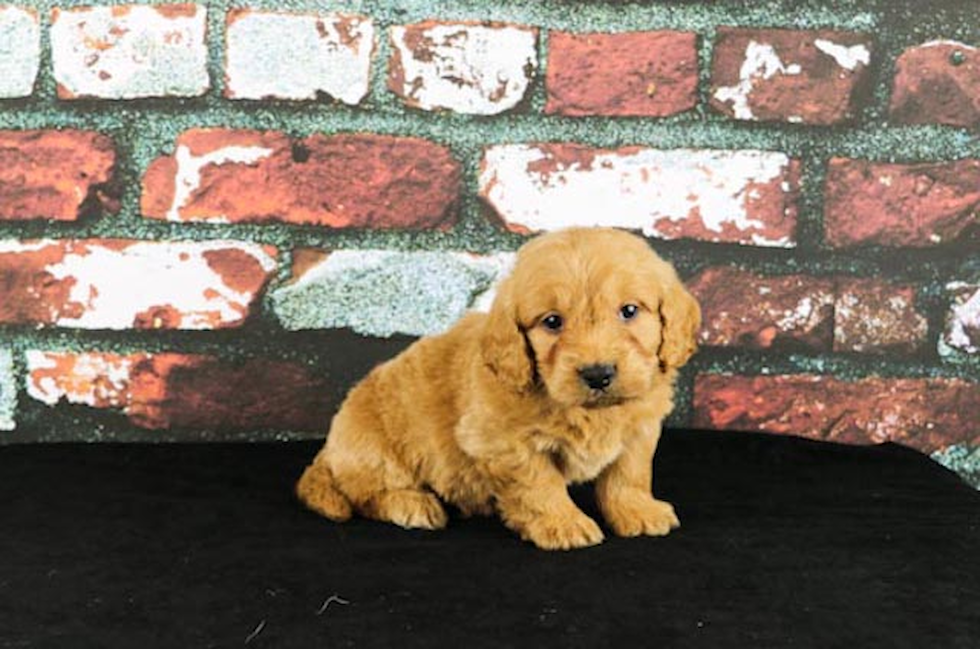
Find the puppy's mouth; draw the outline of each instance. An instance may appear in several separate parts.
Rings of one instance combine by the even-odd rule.
[[[633,399],[622,395],[611,394],[601,390],[590,390],[583,402],[582,406],[588,409],[593,409],[606,408],[621,405]]]

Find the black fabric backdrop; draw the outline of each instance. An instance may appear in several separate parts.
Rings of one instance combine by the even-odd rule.
[[[980,647],[980,494],[922,455],[893,445],[856,448],[759,435],[668,430],[657,457],[657,494],[675,503],[683,527],[665,539],[609,539],[596,549],[548,554],[520,541],[493,519],[453,519],[445,532],[411,532],[361,519],[339,526],[305,511],[292,499],[291,484],[319,444],[135,445],[26,445],[0,448],[0,647],[572,647]],[[589,487],[573,489],[573,496],[595,516]]]

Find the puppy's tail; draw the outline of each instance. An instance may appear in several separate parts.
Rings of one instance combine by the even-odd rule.
[[[319,458],[307,467],[296,485],[296,495],[310,509],[334,521],[342,522],[351,518],[353,512],[351,503],[348,499],[336,486],[333,475],[326,463]]]

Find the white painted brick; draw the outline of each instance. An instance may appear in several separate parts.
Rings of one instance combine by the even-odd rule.
[[[230,12],[227,23],[226,76],[226,96],[237,99],[255,99],[274,98],[296,100],[315,99],[319,91],[347,104],[356,105],[367,95],[372,54],[374,50],[375,30],[373,22],[366,17],[334,13],[318,14],[294,14],[243,9]]]
[[[444,332],[469,309],[487,310],[492,302],[495,284],[509,269],[513,261],[513,253],[500,253],[484,256],[453,252],[402,252],[379,250],[343,250],[330,253],[324,260],[306,270],[297,280],[272,294],[273,310],[285,328],[292,330],[327,328],[349,328],[366,335],[387,337],[395,334],[426,335]]]
[[[122,355],[98,353],[72,353],[29,350],[25,355],[27,375],[26,388],[29,396],[50,406],[56,405],[62,400],[75,404],[83,404],[95,407],[120,407],[129,405],[129,385],[131,381],[133,367],[136,363],[145,359],[145,355]],[[53,370],[57,370],[67,365],[71,367],[70,380],[55,381],[49,374]]]
[[[0,6],[0,99],[25,97],[32,94],[39,66],[40,56],[40,28],[37,13],[31,9],[12,6]]]
[[[839,66],[849,71],[854,71],[859,65],[868,66],[870,63],[871,53],[867,46],[860,44],[849,46],[840,45],[830,40],[824,39],[816,39],[814,43],[816,48],[834,59]]]
[[[269,272],[276,262],[256,244],[212,242],[139,242],[122,250],[107,248],[91,248],[87,254],[67,256],[61,263],[46,268],[52,278],[74,277],[76,281],[72,289],[72,298],[88,306],[78,317],[61,317],[58,325],[90,329],[123,329],[132,327],[137,314],[168,305],[181,313],[181,329],[204,329],[240,322],[245,316],[254,295],[237,290],[210,266],[206,257],[207,252],[239,250],[255,258]]]
[[[0,242],[0,255],[13,255],[27,277],[20,277],[14,272],[11,278],[12,288],[2,296],[20,307],[14,312],[32,313],[35,324],[98,330],[118,330],[136,328],[213,329],[240,325],[247,317],[269,278],[277,266],[275,248],[238,241],[166,242],[98,239],[94,240],[48,240],[33,242]],[[43,277],[46,287],[43,293],[32,289],[31,277]]]
[[[486,115],[498,114],[516,106],[524,97],[537,66],[536,51],[537,33],[535,29],[516,25],[480,25],[465,23],[429,23],[392,27],[391,37],[394,53],[390,64],[389,87],[410,106],[427,110],[449,110],[462,113]]]
[[[944,357],[956,352],[971,354],[980,354],[980,285],[961,282],[950,282],[946,288],[952,295],[952,303],[947,318],[946,328],[939,344],[939,353]]]
[[[9,431],[15,428],[15,414],[17,391],[13,363],[13,356],[10,350],[0,348],[0,431]]]
[[[51,36],[54,74],[60,98],[91,97],[109,99],[130,99],[152,97],[199,96],[208,90],[206,31],[206,9],[200,5],[177,4],[173,5],[139,5],[86,7],[53,10]]]
[[[520,232],[553,230],[571,226],[609,226],[642,231],[645,235],[666,239],[685,238],[773,247],[793,247],[795,242],[797,166],[783,153],[748,150],[730,151],[708,150],[662,150],[636,147],[614,150],[591,149],[577,145],[497,145],[486,150],[481,166],[480,194],[497,212],[509,229]]]
[[[803,74],[800,64],[784,64],[772,45],[751,41],[745,51],[745,59],[740,68],[740,79],[737,85],[717,88],[714,95],[718,101],[731,103],[736,119],[751,120],[756,119],[749,105],[749,98],[759,80],[767,80],[777,75],[796,76]]]

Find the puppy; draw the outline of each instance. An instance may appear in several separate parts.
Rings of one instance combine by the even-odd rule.
[[[566,488],[571,483],[594,480],[599,508],[609,528],[619,536],[664,535],[680,524],[671,505],[652,496],[652,462],[664,418],[671,411],[674,376],[695,350],[701,311],[670,265],[655,255],[643,239],[618,230],[578,228],[538,236],[520,248],[512,273],[501,282],[489,314],[469,313],[444,334],[419,340],[394,359],[377,367],[352,390],[331,423],[326,443],[297,483],[297,495],[309,508],[335,521],[346,521],[353,513],[411,528],[441,529],[448,517],[439,499],[454,505],[465,515],[498,513],[507,526],[542,549],[572,549],[599,544],[604,538],[599,526],[572,502]]]

